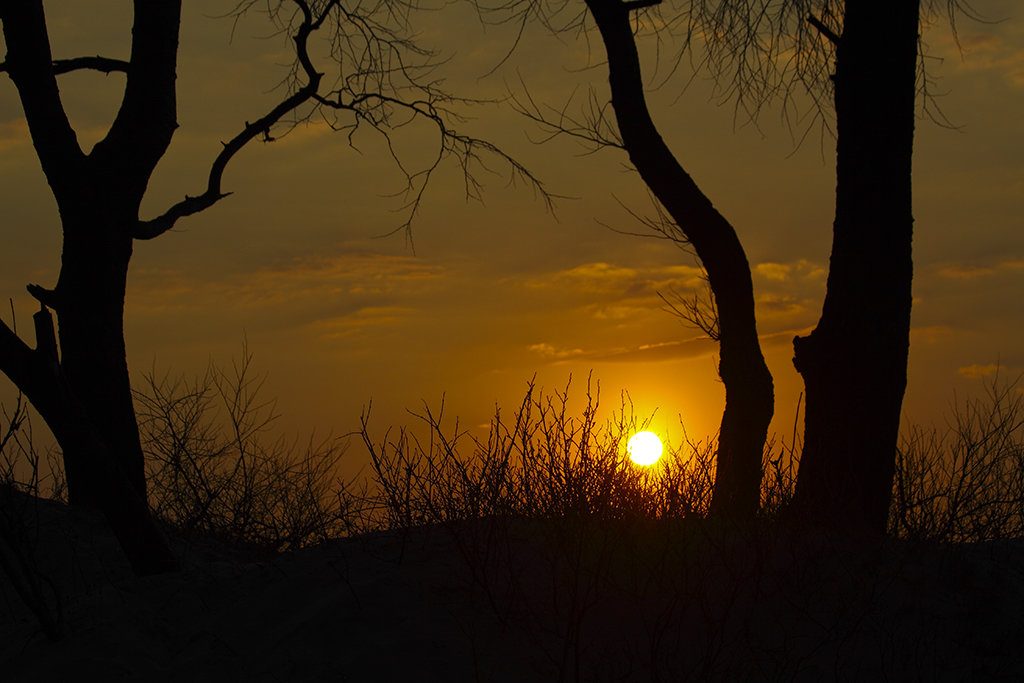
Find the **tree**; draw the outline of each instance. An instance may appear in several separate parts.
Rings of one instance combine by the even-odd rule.
[[[369,126],[386,134],[393,117],[421,119],[433,123],[440,134],[436,159],[425,168],[408,172],[410,221],[432,173],[445,157],[455,157],[467,174],[467,188],[476,191],[469,168],[480,154],[494,153],[532,180],[521,166],[484,141],[460,135],[448,126],[455,98],[430,81],[431,54],[410,40],[409,16],[416,4],[381,0],[346,9],[339,0],[281,0],[272,3],[240,2],[235,11],[239,16],[261,5],[279,30],[290,35],[296,52],[288,90],[277,105],[245,126],[215,155],[203,193],[185,198],[154,218],[140,219],[140,207],[150,177],[168,147],[176,127],[175,85],[181,0],[134,0],[133,40],[128,61],[106,57],[53,59],[42,0],[1,0],[0,13],[8,54],[1,67],[16,87],[38,157],[59,209],[64,240],[60,273],[55,287],[28,286],[42,308],[36,315],[36,348],[32,349],[6,325],[0,322],[0,368],[26,395],[49,426],[62,449],[70,503],[99,507],[108,519],[135,571],[141,575],[175,568],[176,562],[148,512],[142,452],[130,385],[123,330],[126,278],[135,240],[156,239],[186,217],[208,209],[228,195],[221,187],[224,169],[238,151],[254,140],[272,141],[275,128],[318,114],[339,130]],[[56,77],[82,68],[126,74],[122,104],[106,136],[87,154],[80,147],[61,100]],[[309,41],[322,33],[340,72],[331,82],[313,64]],[[55,335],[50,311],[56,313],[60,336]]]
[[[600,147],[617,147],[626,151],[635,169],[671,220],[650,225],[670,239],[690,246],[705,269],[715,308],[713,325],[704,330],[718,341],[720,354],[718,370],[727,394],[718,436],[715,482],[710,513],[735,520],[752,520],[759,509],[764,445],[774,410],[774,386],[761,349],[757,332],[752,277],[746,254],[732,225],[715,207],[664,142],[650,114],[644,92],[642,71],[634,31],[633,14],[655,4],[659,0],[585,0],[587,10],[597,26],[606,52],[611,99],[616,125],[613,129],[605,119],[602,106],[594,106],[584,123],[552,119],[531,101],[519,108],[529,117],[558,132],[572,134]],[[585,19],[577,14],[569,25],[582,29]],[[515,0],[504,6],[505,11],[514,10],[519,3]]]
[[[767,430],[774,411],[773,382],[762,353],[757,335],[751,269],[734,228],[716,209],[668,149],[651,118],[644,95],[642,74],[630,14],[640,5],[620,0],[586,0],[587,6],[599,30],[607,53],[611,100],[623,146],[642,179],[673,220],[704,266],[717,309],[720,358],[718,370],[727,394],[718,438],[716,475],[711,514],[737,519],[752,519],[758,510],[763,451]]]
[[[901,407],[907,380],[911,310],[912,260],[912,187],[911,168],[918,67],[919,0],[902,0],[886,3],[883,17],[871,3],[849,0],[842,5],[841,24],[834,29],[821,28],[835,49],[834,94],[836,122],[836,201],[832,249],[826,295],[819,323],[808,336],[794,339],[794,364],[806,383],[805,435],[794,503],[799,514],[807,519],[884,534],[891,500]]]
[[[815,119],[836,137],[837,190],[830,270],[821,318],[812,334],[794,339],[794,363],[806,384],[805,434],[794,502],[795,515],[811,522],[883,534],[891,497],[900,413],[906,384],[911,307],[912,260],[911,165],[916,96],[922,91],[919,32],[922,0],[896,0],[885,4],[851,0],[721,0],[714,2],[682,2],[669,18],[655,16],[652,23],[679,38],[683,53],[699,54],[698,67],[708,70],[739,109],[754,120],[766,104],[780,102],[787,121],[799,120],[794,110],[802,93],[808,97]],[[632,41],[625,16],[631,12],[660,13],[663,0],[585,0],[609,51],[613,103],[624,139],[620,110],[639,107],[639,82],[628,100],[616,96],[617,48]],[[579,14],[561,26],[544,15],[542,23],[557,30],[585,28]],[[957,11],[972,12],[958,0],[949,0],[945,6],[952,23]],[[534,3],[512,15],[522,23],[540,10]],[[518,6],[514,0],[501,7]]]

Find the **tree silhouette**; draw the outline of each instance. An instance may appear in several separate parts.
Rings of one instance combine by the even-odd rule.
[[[959,0],[897,0],[881,5],[860,0],[722,0],[716,3],[692,3],[690,21],[709,37],[706,64],[746,112],[755,118],[763,104],[780,100],[787,118],[795,120],[793,95],[801,90],[810,96],[814,113],[835,136],[837,181],[832,246],[826,294],[819,323],[808,336],[794,338],[794,365],[804,379],[806,392],[804,441],[793,504],[795,516],[811,523],[884,534],[891,501],[901,407],[906,385],[912,296],[912,155],[917,96],[929,105],[928,81],[919,58],[921,17],[943,8],[952,25],[958,12],[974,16],[972,9]]]
[[[641,68],[629,15],[639,5],[615,0],[587,0],[587,6],[598,27],[607,53],[611,99],[622,144],[643,180],[671,217],[704,266],[717,309],[720,356],[718,371],[725,387],[726,401],[720,428],[716,458],[716,474],[711,513],[736,519],[752,519],[759,506],[761,468],[765,438],[774,410],[773,382],[760,348],[755,321],[753,287],[748,260],[732,225],[718,212],[666,146],[652,120],[645,101]]]
[[[912,158],[918,66],[919,0],[900,0],[887,3],[883,15],[869,3],[850,0],[842,4],[842,14],[834,19],[835,28],[821,27],[835,51],[833,82],[836,120],[836,161],[837,181],[833,241],[825,301],[818,324],[810,335],[794,339],[794,364],[803,377],[806,390],[805,436],[794,502],[798,513],[808,519],[880,533],[885,532],[891,499],[901,407],[907,380],[911,310],[912,256]]]
[[[738,242],[724,255],[721,248],[736,236],[666,151],[645,110],[634,37],[642,22],[681,44],[681,54],[697,55],[696,66],[712,73],[723,95],[734,100],[738,109],[755,120],[766,104],[781,104],[784,119],[798,126],[801,137],[814,127],[802,122],[798,100],[808,96],[813,118],[836,136],[837,188],[832,250],[826,296],[819,324],[810,335],[794,339],[794,363],[806,384],[805,434],[794,504],[798,516],[821,523],[883,533],[891,497],[900,411],[906,384],[911,306],[912,257],[911,166],[916,97],[928,83],[918,59],[922,0],[896,0],[883,4],[852,0],[725,0],[681,3],[665,10],[662,0],[585,0],[586,12],[576,3],[499,0],[482,14],[524,26],[534,19],[555,32],[587,33],[587,12],[597,25],[608,54],[612,102],[622,143],[643,178],[693,245],[707,270],[722,322],[722,376],[728,391],[734,386],[749,429],[741,455],[719,457],[720,477],[739,467],[737,495],[748,496],[754,461],[753,440],[764,438],[759,422],[768,385],[755,365],[754,322],[745,318],[750,274]],[[605,120],[604,106],[594,100],[581,127],[562,112],[552,121],[531,102],[526,114],[557,129],[602,145],[617,144]],[[731,376],[726,360],[726,316],[744,315],[739,335],[745,345],[738,376]],[[928,12],[944,6],[952,23],[958,11],[974,14],[961,0],[926,2]],[[702,248],[701,226],[716,225],[717,254]],[[728,449],[728,402],[721,435]],[[660,166],[653,165],[653,149],[663,158]],[[691,199],[681,212],[671,206]]]
[[[0,321],[0,369],[24,392],[51,429],[62,449],[70,503],[97,507],[104,512],[137,574],[172,570],[177,564],[149,514],[140,441],[130,386],[123,329],[126,277],[135,241],[157,238],[188,216],[207,209],[229,195],[222,188],[223,171],[237,152],[254,140],[272,141],[275,127],[319,114],[338,130],[369,126],[387,134],[389,124],[419,118],[433,123],[439,133],[436,158],[425,168],[407,171],[408,220],[412,220],[431,175],[444,158],[454,157],[467,175],[468,192],[477,190],[469,169],[481,154],[496,154],[533,182],[524,169],[487,142],[458,134],[448,126],[456,98],[440,89],[430,75],[432,55],[412,42],[409,20],[416,3],[378,1],[347,8],[336,0],[287,0],[238,3],[236,14],[263,9],[278,29],[290,35],[296,52],[288,90],[276,106],[246,124],[215,155],[203,192],[183,199],[152,219],[140,219],[139,210],[150,176],[167,149],[177,125],[175,85],[181,0],[135,0],[132,48],[128,60],[100,57],[53,59],[42,0],[2,0],[0,14],[8,53],[0,68],[15,84],[37,155],[60,211],[63,247],[59,277],[53,289],[31,284],[27,289],[42,305],[36,316],[36,348],[31,348]],[[126,73],[122,105],[106,135],[88,154],[81,148],[61,100],[56,77],[80,69]],[[330,80],[313,63],[309,42],[315,34],[326,40],[339,73]],[[60,336],[55,335],[50,310],[56,313]]]
[[[521,112],[555,132],[568,134],[600,147],[617,147],[626,151],[635,169],[664,210],[666,221],[644,221],[664,236],[692,248],[706,272],[714,310],[709,321],[695,305],[693,321],[720,344],[718,372],[727,393],[718,436],[715,482],[711,508],[712,515],[738,520],[752,520],[759,509],[764,444],[774,410],[774,384],[761,350],[756,326],[753,286],[749,262],[733,226],[715,207],[664,142],[650,114],[645,97],[641,65],[634,34],[634,13],[657,3],[653,0],[585,0],[587,12],[597,25],[605,49],[615,126],[608,122],[604,107],[594,100],[582,123],[560,112],[555,119],[530,99],[517,101]],[[557,24],[544,12],[560,13],[566,6],[558,2],[547,8],[511,0],[500,9],[525,22],[531,11],[540,13],[543,22],[562,31],[585,28],[586,18],[578,13],[565,23]]]

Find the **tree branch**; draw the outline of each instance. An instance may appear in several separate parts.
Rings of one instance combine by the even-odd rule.
[[[626,0],[621,3],[623,8],[628,12],[662,4],[662,0]]]
[[[61,193],[73,185],[79,169],[85,158],[63,107],[55,76],[45,17],[41,0],[0,1],[0,13],[7,50],[7,57],[3,67],[17,88],[35,148],[43,169],[60,202]]]
[[[468,167],[479,165],[485,168],[481,157],[492,154],[509,165],[513,182],[523,180],[550,205],[552,197],[524,166],[487,141],[464,135],[449,127],[449,122],[460,119],[451,104],[473,105],[481,102],[452,96],[429,77],[435,65],[428,53],[392,27],[391,22],[400,21],[391,6],[380,5],[365,16],[347,8],[339,1],[311,3],[306,0],[290,0],[298,10],[291,23],[278,17],[278,9],[266,10],[295,44],[296,58],[286,82],[292,94],[255,122],[246,122],[241,132],[225,144],[212,164],[205,191],[197,196],[188,196],[152,220],[137,222],[132,234],[135,239],[152,239],[173,228],[178,220],[211,207],[229,194],[222,191],[223,172],[234,155],[257,136],[272,142],[271,129],[285,122],[285,117],[308,104],[296,121],[318,114],[332,130],[348,132],[350,146],[355,132],[364,125],[381,134],[392,158],[405,177],[407,185],[394,195],[407,199],[401,210],[407,212],[407,218],[395,231],[408,230],[435,169],[446,159],[453,156],[463,169],[467,198],[479,198],[481,186]],[[439,137],[436,154],[420,168],[409,168],[393,145],[389,132],[414,120],[426,120],[435,126]],[[311,35],[322,28],[329,29],[330,54],[341,70],[331,87],[321,92],[323,75],[313,63],[308,45]],[[239,7],[240,15],[257,3],[248,2]],[[385,22],[372,12],[385,12]],[[424,59],[411,62],[410,57]]]
[[[188,196],[154,219],[138,222],[133,235],[134,239],[145,240],[152,239],[170,230],[179,219],[203,211],[230,194],[222,192],[221,187],[224,170],[231,159],[248,143],[261,134],[269,141],[271,127],[284,116],[312,98],[317,93],[322,76],[314,67],[308,53],[308,36],[323,23],[323,16],[314,19],[306,3],[300,0],[294,0],[303,14],[303,19],[293,39],[296,46],[299,61],[308,79],[306,84],[253,123],[246,122],[243,130],[228,142],[223,144],[223,148],[212,164],[206,190],[200,195],[192,197]]]
[[[35,389],[35,383],[32,376],[35,363],[34,353],[32,349],[2,320],[0,320],[0,370],[16,385],[18,389],[32,400],[34,394],[38,393]]]
[[[117,182],[130,187],[137,196],[143,196],[151,174],[167,149],[176,128],[176,72],[181,0],[166,0],[162,2],[134,0],[134,21],[130,60],[124,92],[119,110],[106,136],[94,148],[90,156],[105,170],[114,174]]]
[[[838,47],[840,41],[840,37],[813,14],[809,14],[805,20],[831,42]]]
[[[53,60],[52,65],[54,74],[59,75],[78,70],[93,70],[108,74],[115,72],[121,72],[128,73],[130,63],[126,61],[98,56],[92,56]]]

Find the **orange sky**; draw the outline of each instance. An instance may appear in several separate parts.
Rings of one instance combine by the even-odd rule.
[[[415,252],[400,235],[380,238],[403,221],[399,201],[388,196],[403,185],[374,135],[359,135],[355,151],[323,125],[303,126],[276,142],[248,147],[230,164],[224,182],[234,195],[153,242],[138,244],[129,281],[126,322],[130,362],[137,374],[149,368],[197,374],[210,358],[227,365],[246,339],[288,429],[350,432],[370,399],[376,428],[410,422],[405,410],[446,400],[446,411],[468,426],[485,423],[498,402],[506,414],[517,406],[532,375],[546,390],[563,389],[570,376],[580,394],[591,370],[606,406],[616,407],[625,388],[642,418],[657,411],[653,426],[678,438],[678,418],[698,437],[716,430],[724,394],[715,376],[715,346],[662,310],[657,291],[691,289],[700,279],[693,260],[671,244],[615,233],[639,229],[625,208],[647,212],[646,190],[615,149],[587,156],[570,140],[535,146],[539,131],[505,106],[475,106],[466,130],[496,142],[535,172],[560,199],[553,217],[525,186],[508,187],[502,175],[486,175],[485,203],[466,203],[458,170],[450,165],[436,178],[414,227]],[[1017,1],[977,2],[980,10],[1004,23],[960,22],[961,59],[948,26],[939,22],[925,34],[941,106],[958,131],[920,120],[915,149],[915,302],[906,417],[911,421],[935,420],[957,392],[971,393],[998,363],[1008,377],[1024,370],[1023,319],[1024,271],[1024,17]],[[756,128],[709,100],[710,88],[699,78],[679,97],[686,69],[650,95],[656,122],[682,162],[741,235],[754,271],[759,327],[778,394],[774,430],[789,438],[801,383],[790,362],[792,336],[813,326],[820,311],[829,251],[834,179],[832,141],[812,136],[799,148],[771,110]],[[231,21],[212,18],[235,3],[185,2],[178,77],[180,130],[154,178],[144,212],[150,217],[184,194],[201,192],[210,161],[223,141],[272,105],[289,46],[255,16],[241,23],[231,41]],[[471,97],[497,97],[523,80],[536,100],[559,106],[592,83],[605,98],[600,58],[579,39],[529,32],[511,61],[490,77],[480,78],[500,60],[510,37],[500,31],[482,32],[471,15],[453,7],[427,17],[421,40],[453,58],[444,68],[449,89]],[[0,292],[14,300],[20,330],[27,330],[34,305],[24,292],[26,282],[55,283],[61,242],[56,211],[31,147],[14,87],[5,77],[0,92]],[[47,2],[55,56],[127,56],[131,20],[125,2],[79,3]],[[66,105],[86,149],[102,135],[118,105],[122,77],[85,73],[61,77]],[[414,161],[422,155],[428,129],[412,129],[401,137]],[[1,380],[0,396],[10,397],[10,384]]]

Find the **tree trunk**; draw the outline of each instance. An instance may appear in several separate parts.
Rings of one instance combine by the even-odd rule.
[[[58,320],[61,371],[70,391],[83,405],[97,431],[103,436],[132,488],[144,497],[146,490],[143,457],[130,386],[123,330],[124,302],[128,263],[133,248],[129,232],[112,228],[106,217],[83,221],[85,210],[80,209],[73,220],[94,224],[91,230],[67,226],[60,274],[54,300]],[[67,463],[69,501],[73,503],[99,507],[98,490],[92,483],[92,477],[74,464]]]
[[[45,307],[37,321],[37,349],[31,350],[5,326],[0,325],[0,369],[24,391],[53,432],[63,450],[70,502],[97,507],[104,513],[137,574],[150,574],[176,568],[177,563],[153,520],[147,504],[143,457],[133,405],[125,352],[123,319],[127,272],[140,205],[152,171],[165,152],[176,126],[175,79],[180,0],[135,0],[133,39],[124,97],[108,135],[86,156],[81,149],[60,100],[41,0],[0,0],[0,11],[7,48],[6,70],[17,87],[35,149],[60,211],[64,239],[60,275],[53,291],[30,285],[29,290]],[[60,358],[49,336],[47,307],[56,311],[59,320]]]
[[[838,45],[834,80],[837,123],[837,184],[833,242],[826,296],[819,324],[809,336],[794,339],[794,363],[806,384],[805,437],[794,502],[795,512],[808,521],[884,534],[890,503],[901,406],[906,384],[911,306],[912,253],[911,163],[915,104],[919,1],[899,0],[884,4],[848,0]]]
[[[668,149],[651,119],[644,96],[640,66],[627,6],[620,0],[587,0],[587,5],[598,26],[607,51],[612,102],[623,144],[641,177],[686,236],[706,270],[718,309],[720,354],[719,374],[726,388],[726,404],[720,428],[712,514],[739,520],[751,520],[759,509],[763,450],[768,427],[774,411],[773,381],[761,352],[756,327],[752,280],[748,261],[732,225],[717,211]]]

